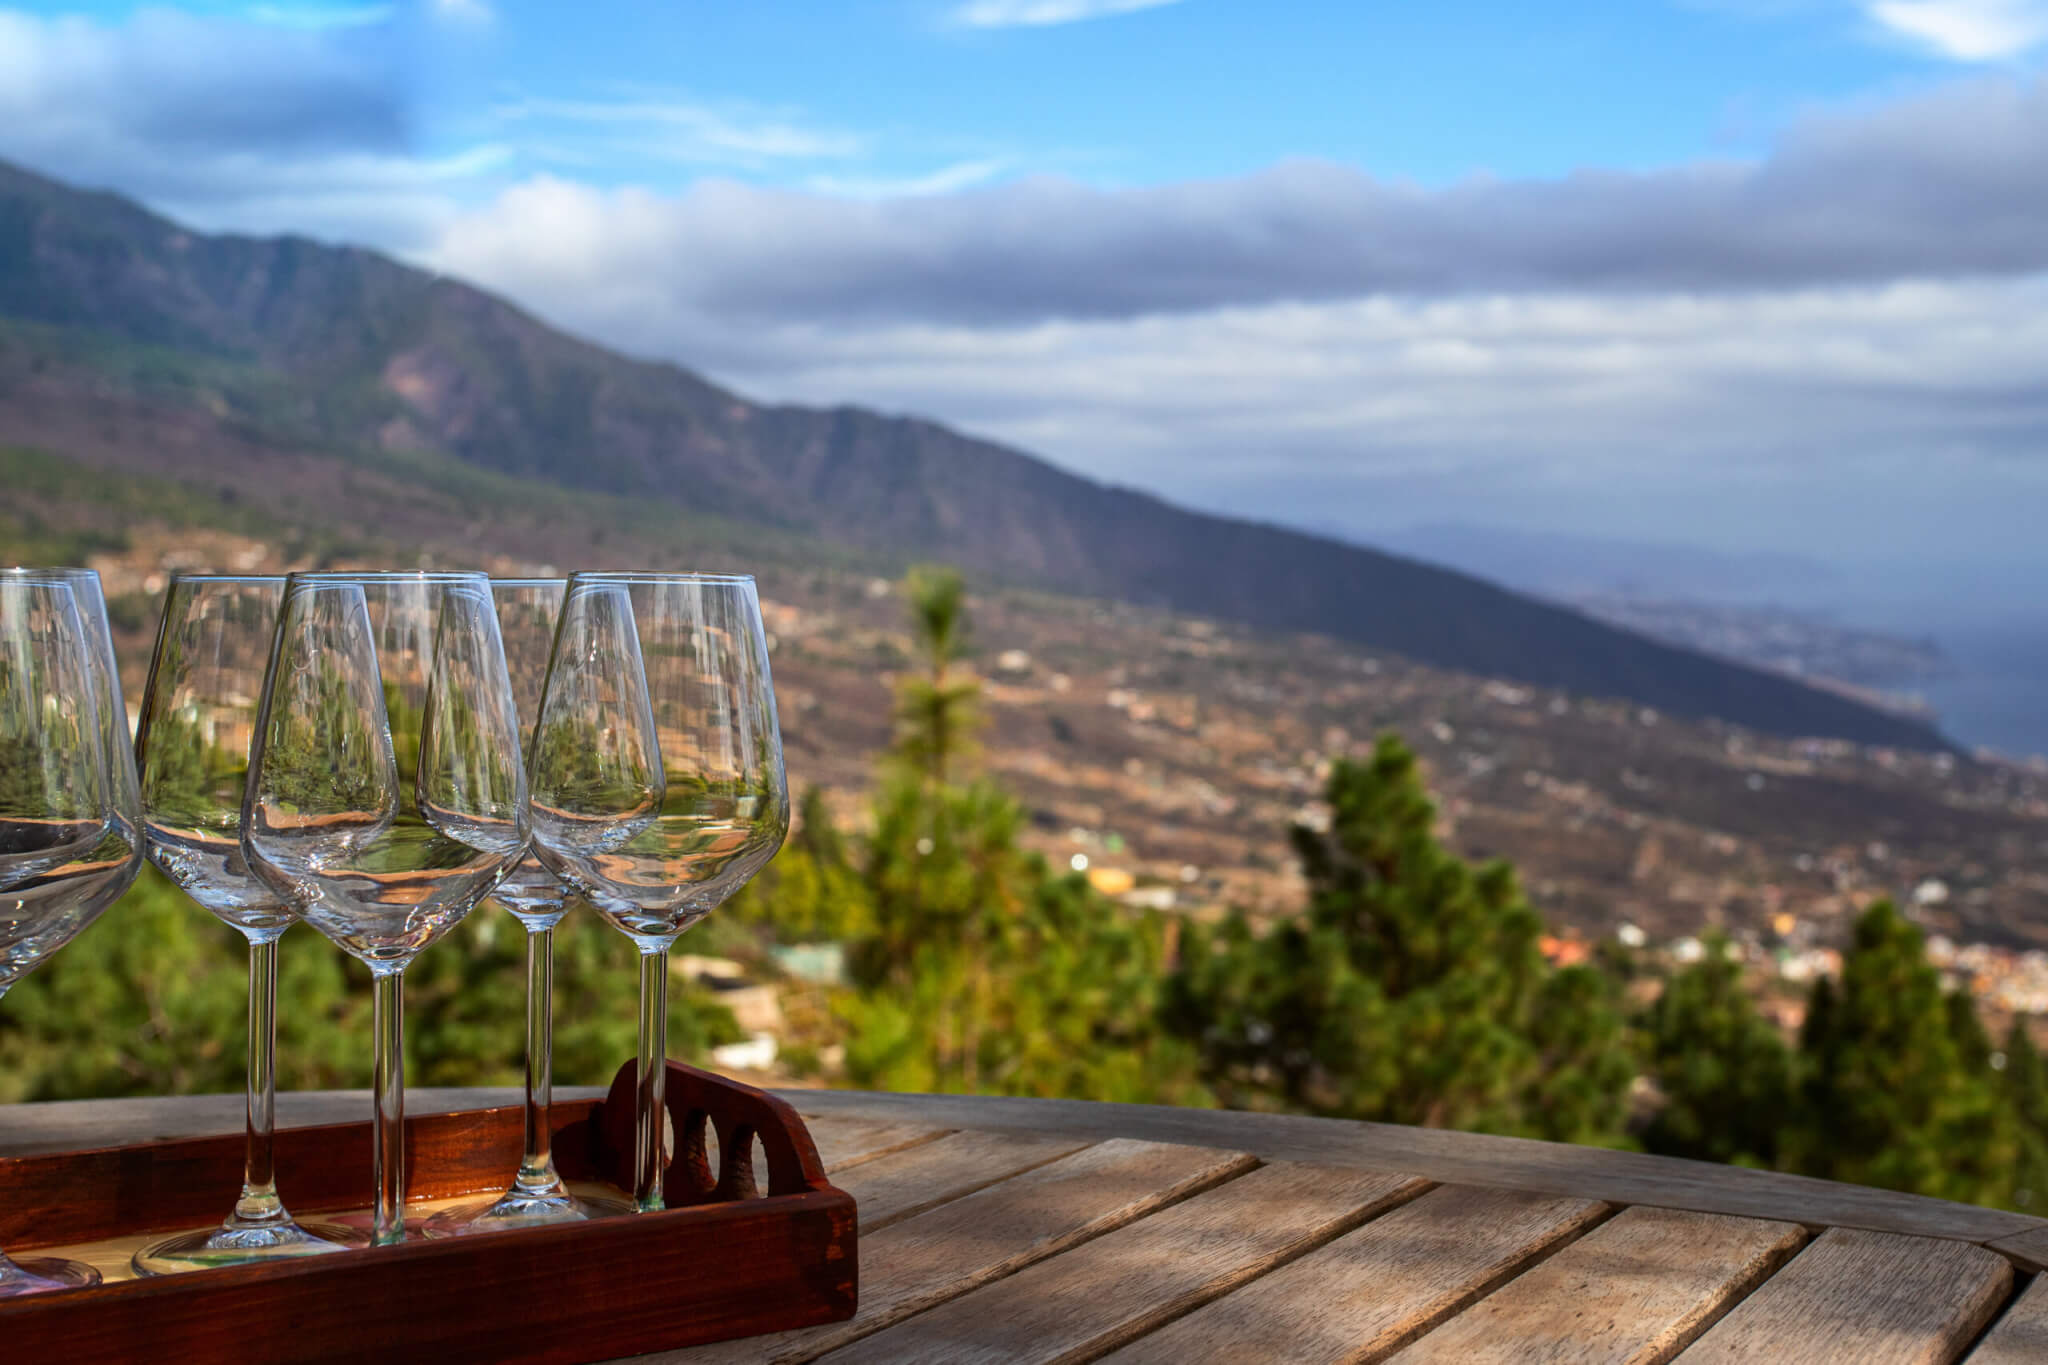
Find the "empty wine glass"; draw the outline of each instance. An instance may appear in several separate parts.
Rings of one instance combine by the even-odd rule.
[[[525,853],[524,782],[518,722],[488,580],[478,573],[293,574],[287,582],[255,732],[242,813],[242,845],[250,866],[317,930],[368,966],[373,976],[375,1244],[404,1240],[402,972],[417,954],[451,930]]]
[[[37,877],[15,887],[10,898],[22,903],[10,914],[0,914],[0,982],[9,979],[7,964],[19,951],[37,959],[33,944],[24,945],[32,924],[35,939],[48,938],[60,944],[76,936],[127,890],[142,866],[143,844],[135,771],[130,754],[132,742],[100,579],[95,571],[81,568],[37,568],[0,570],[0,581],[52,580],[68,586],[85,639],[92,706],[111,769],[107,818],[96,839],[77,846],[67,860],[45,866]]]
[[[789,803],[765,634],[752,578],[693,574],[581,573],[570,578],[531,750],[529,808],[535,848],[544,862],[637,946],[642,958],[636,1130],[636,1203],[643,1212],[662,1208],[667,955],[674,940],[745,884],[777,852],[789,827]]]
[[[0,575],[0,994],[78,933],[133,881],[139,862],[133,767],[97,576],[91,576],[92,625],[80,609],[83,571],[14,570]],[[84,1263],[50,1258],[10,1260],[0,1252],[0,1299],[98,1283],[99,1272]]]
[[[451,1235],[570,1222],[629,1211],[616,1200],[569,1194],[557,1172],[551,1152],[552,962],[554,929],[571,909],[573,894],[530,852],[491,894],[526,930],[527,964],[526,1062],[522,1159],[509,1191],[492,1201],[464,1204],[438,1212],[425,1224],[429,1235]],[[524,734],[535,724],[565,584],[561,578],[493,579],[491,584],[513,690]]]
[[[245,1179],[238,1199],[223,1224],[158,1241],[136,1252],[132,1264],[141,1275],[343,1250],[356,1236],[336,1226],[301,1227],[288,1212],[275,1189],[273,1160],[275,1023],[277,942],[298,917],[297,911],[250,871],[240,847],[241,811],[254,725],[285,580],[282,576],[191,575],[175,577],[169,589],[142,704],[136,747],[148,852],[152,861],[195,901],[242,934],[250,946]]]

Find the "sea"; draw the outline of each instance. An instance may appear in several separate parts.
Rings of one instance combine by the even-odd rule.
[[[1935,642],[1946,664],[1937,677],[1899,684],[1927,700],[1943,733],[1967,749],[1989,749],[2012,759],[2048,758],[2048,565],[1899,565],[1843,567],[1804,593],[1785,592],[1786,605],[1811,607],[1837,623]]]
[[[2048,758],[2048,616],[2040,620],[2019,619],[1997,624],[1931,625],[1923,630],[1939,644],[1948,662],[1944,674],[1915,686],[1935,710],[1943,732],[1967,747],[1992,749],[2007,756]]]

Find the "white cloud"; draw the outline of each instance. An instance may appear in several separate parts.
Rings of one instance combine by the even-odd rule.
[[[690,163],[753,166],[782,161],[843,159],[860,155],[865,149],[864,137],[851,131],[810,126],[791,110],[760,110],[748,107],[721,108],[657,92],[612,99],[523,98],[503,104],[495,111],[500,119],[542,129],[592,131],[615,141],[614,150]]]
[[[1243,515],[1361,528],[1439,517],[1568,525],[1623,512],[1642,535],[1713,541],[1804,543],[1817,554],[1954,549],[1965,526],[1972,550],[2037,552],[2037,512],[2048,493],[2048,277],[1709,293],[1530,293],[1266,303],[1163,315],[1038,321],[900,321],[783,316],[739,322],[666,283],[650,262],[679,259],[658,198],[586,196],[570,186],[526,185],[511,197],[502,221],[520,223],[519,239],[454,233],[434,263],[503,289],[551,319],[636,354],[679,360],[765,400],[860,404],[936,417],[1089,473]]]
[[[1764,162],[1425,189],[1381,184],[1346,168],[1301,163],[1234,180],[1110,192],[1039,179],[903,199],[853,199],[702,180],[675,195],[532,178],[452,221],[425,258],[615,347],[689,364],[768,400],[869,404],[942,418],[1100,476],[1244,514],[1361,527],[1435,517],[1575,525],[1623,515],[1642,533],[1689,540],[1806,543],[1818,553],[1969,547],[2038,556],[2037,509],[2048,501],[2048,168],[2048,81],[1998,78],[1803,121]]]
[[[117,188],[199,227],[261,232],[292,230],[388,245],[409,245],[432,237],[457,210],[459,197],[505,165],[507,149],[489,144],[422,155],[416,148],[409,96],[388,26],[375,23],[282,23],[147,9],[111,25],[80,16],[49,18],[0,8],[0,156],[86,186]],[[293,6],[298,16],[341,13]]]
[[[2001,60],[2021,56],[2048,41],[2048,0],[1877,0],[1864,6],[1869,17],[1889,31],[1945,58],[1969,62]]]
[[[393,149],[408,136],[408,112],[383,35],[351,28],[288,28],[239,20],[201,18],[173,10],[146,10],[115,26],[76,16],[47,18],[0,9],[0,148],[73,138],[85,144],[152,140],[162,147],[260,149],[285,145]]]
[[[988,182],[1001,174],[1009,164],[1003,160],[990,159],[954,163],[923,175],[895,178],[821,175],[809,177],[805,185],[812,193],[855,199],[883,199],[924,197],[952,193]]]
[[[949,18],[956,25],[979,28],[1031,27],[1061,25],[1166,6],[1180,0],[969,0],[952,11]]]
[[[1925,277],[2020,276],[2048,270],[2048,81],[1983,78],[1919,98],[1802,121],[1763,162],[1686,166],[1646,173],[1587,171],[1552,180],[1475,180],[1436,190],[1382,182],[1350,167],[1301,161],[1230,179],[1107,191],[1044,176],[947,192],[939,182],[915,197],[852,197],[701,180],[672,195],[535,179],[455,223],[440,252],[489,262],[495,278],[541,283],[562,269],[561,244],[528,231],[537,213],[625,240],[594,254],[634,281],[636,293],[747,325],[791,319],[1005,326],[1054,319],[1118,318],[1388,294],[1707,292],[1798,288]],[[945,177],[966,184],[986,169],[972,164]]]

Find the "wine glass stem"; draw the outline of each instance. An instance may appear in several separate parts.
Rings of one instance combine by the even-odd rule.
[[[404,1240],[404,1069],[402,1015],[402,972],[389,971],[376,974],[373,986],[373,1029],[375,1040],[373,1160],[373,1179],[376,1190],[373,1244],[391,1245]]]
[[[527,1019],[524,1127],[524,1151],[514,1187],[522,1193],[540,1195],[560,1193],[561,1183],[552,1161],[550,1123],[552,1059],[552,927],[527,932]]]
[[[251,939],[248,986],[245,1179],[229,1223],[233,1226],[266,1226],[288,1221],[289,1217],[278,1197],[274,1184],[275,1020],[278,941],[274,938]]]
[[[656,1211],[664,1208],[662,1182],[664,1166],[666,1031],[668,976],[668,953],[666,947],[657,951],[643,951],[640,958],[640,1005],[636,1140],[636,1205],[641,1212]]]

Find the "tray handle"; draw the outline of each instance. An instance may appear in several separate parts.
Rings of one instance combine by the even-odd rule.
[[[670,1161],[663,1182],[665,1204],[678,1207],[773,1195],[795,1195],[830,1187],[814,1144],[799,1115],[789,1104],[769,1093],[672,1060],[666,1064],[665,1103],[671,1127]],[[616,1075],[600,1114],[601,1165],[622,1188],[632,1188],[636,1064],[628,1060]],[[768,1189],[758,1189],[752,1156],[756,1143],[766,1160]],[[711,1169],[706,1129],[717,1135],[718,1170]]]

